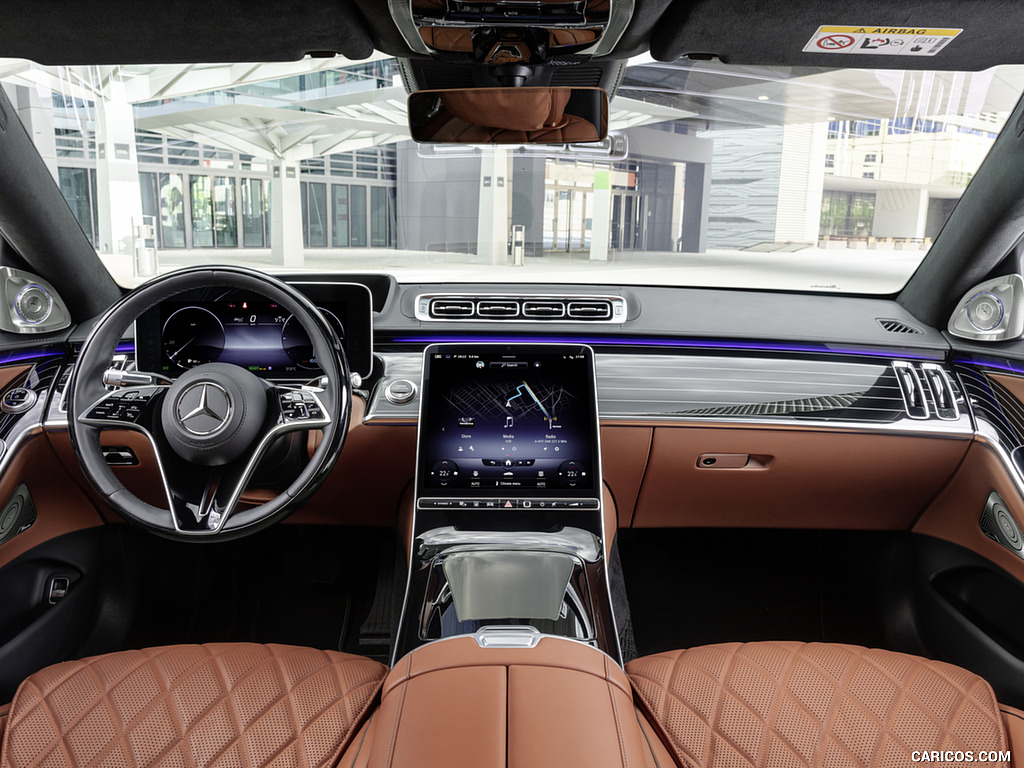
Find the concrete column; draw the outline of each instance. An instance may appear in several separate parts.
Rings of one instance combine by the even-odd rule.
[[[42,86],[29,87],[17,85],[15,103],[17,107],[18,115],[26,130],[54,179],[58,179],[56,144],[54,129],[52,92]]]
[[[928,190],[923,188],[883,188],[877,192],[872,230],[872,236],[879,237],[920,238],[925,237],[929,199]]]
[[[135,130],[132,106],[127,100],[123,84],[116,81],[109,84],[104,98],[96,101],[97,149],[97,183],[99,234],[98,250],[101,254],[130,255],[134,253],[134,226],[142,223],[141,191],[135,142]]]
[[[824,180],[824,164],[827,135],[827,122],[806,124],[791,124],[784,126],[782,140],[782,160],[779,173],[777,205],[774,242],[803,242],[816,244],[819,236]]]
[[[508,264],[507,247],[510,228],[509,223],[508,198],[511,182],[508,166],[507,153],[505,147],[485,147],[481,161],[477,235],[477,254],[484,260],[494,264]]]
[[[589,259],[593,261],[608,261],[609,257],[611,206],[611,171],[605,170],[599,170],[594,172],[594,183],[591,242]]]
[[[709,165],[704,163],[686,163],[683,190],[683,207],[681,231],[681,251],[688,253],[704,253],[707,248],[708,207],[711,183],[711,170]]]
[[[302,231],[299,167],[296,163],[280,162],[274,165],[270,188],[271,228],[271,253],[274,263],[289,267],[300,267],[304,265],[304,251]]]
[[[685,163],[675,164],[672,187],[673,191],[671,214],[671,225],[670,230],[672,237],[671,250],[676,251],[678,247],[678,240],[681,236],[682,226],[682,214],[684,198],[685,170]]]
[[[514,155],[513,160],[513,187],[509,195],[512,201],[512,225],[521,225],[525,227],[525,256],[530,257],[541,257],[543,252],[544,210],[546,158],[542,156],[530,155]]]

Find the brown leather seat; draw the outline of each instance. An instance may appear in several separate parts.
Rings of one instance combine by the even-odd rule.
[[[785,642],[713,645],[643,657],[627,664],[627,672],[642,704],[681,766],[688,768],[771,768],[797,766],[840,768],[912,765],[913,752],[928,752],[927,764],[964,762],[934,758],[933,752],[1008,752],[1008,733],[1019,734],[1019,718],[1005,721],[990,685],[975,674],[949,664],[893,652],[846,645]],[[988,763],[1002,767],[1008,763],[997,760]]]
[[[116,653],[55,665],[35,673],[21,684],[10,707],[0,755],[1,768],[113,767],[178,766],[184,768],[282,766],[313,768],[334,765],[373,703],[387,670],[382,664],[354,655],[287,646],[231,643],[166,647]]]
[[[598,140],[601,130],[586,118],[564,112],[573,92],[568,88],[541,88],[529,89],[489,88],[485,89],[459,89],[442,92],[441,98],[446,114],[437,125],[424,132],[432,141],[475,143],[584,142]]]

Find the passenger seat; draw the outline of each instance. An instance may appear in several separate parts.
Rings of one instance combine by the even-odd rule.
[[[963,764],[971,760],[997,766],[1008,766],[1007,755],[1015,746],[1024,753],[1024,714],[1009,707],[1000,707],[989,684],[975,674],[950,664],[899,653],[848,645],[792,642],[754,642],[713,645],[646,656],[629,663],[626,668],[641,705],[681,767],[688,768],[875,768],[903,766]]]

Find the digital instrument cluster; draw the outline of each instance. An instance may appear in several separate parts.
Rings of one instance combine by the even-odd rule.
[[[234,364],[266,378],[313,378],[320,369],[308,334],[293,314],[277,303],[261,295],[236,289],[212,291],[203,289],[164,301],[138,319],[136,326],[136,345],[139,367],[174,377],[199,365],[215,362]],[[372,369],[372,341],[370,293],[364,285],[349,283],[307,283],[294,286],[311,299],[340,338],[352,371],[368,376]]]
[[[558,508],[561,503],[553,499],[597,495],[597,421],[592,353],[588,347],[560,345],[439,345],[427,348],[421,411],[418,489],[420,507],[457,506],[523,506],[525,496],[532,506]],[[473,499],[491,497],[484,503]]]

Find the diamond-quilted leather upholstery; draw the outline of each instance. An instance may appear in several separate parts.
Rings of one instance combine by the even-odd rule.
[[[714,645],[641,657],[626,666],[638,697],[681,765],[687,768],[883,768],[911,765],[911,753],[917,750],[1005,751],[1008,745],[993,689],[981,678],[956,666],[904,654],[847,645],[788,642],[757,642]]]
[[[471,124],[457,117],[452,117],[433,134],[431,140],[442,142],[471,143],[559,143],[594,141],[598,132],[593,123],[575,115],[565,114],[564,124],[557,127],[532,130],[511,130]]]
[[[12,702],[0,755],[0,768],[142,768],[148,766],[219,768],[315,768],[333,765],[372,704],[387,671],[383,665],[363,657],[299,647],[234,643],[174,646],[122,652],[58,664],[35,673],[22,683]]]

